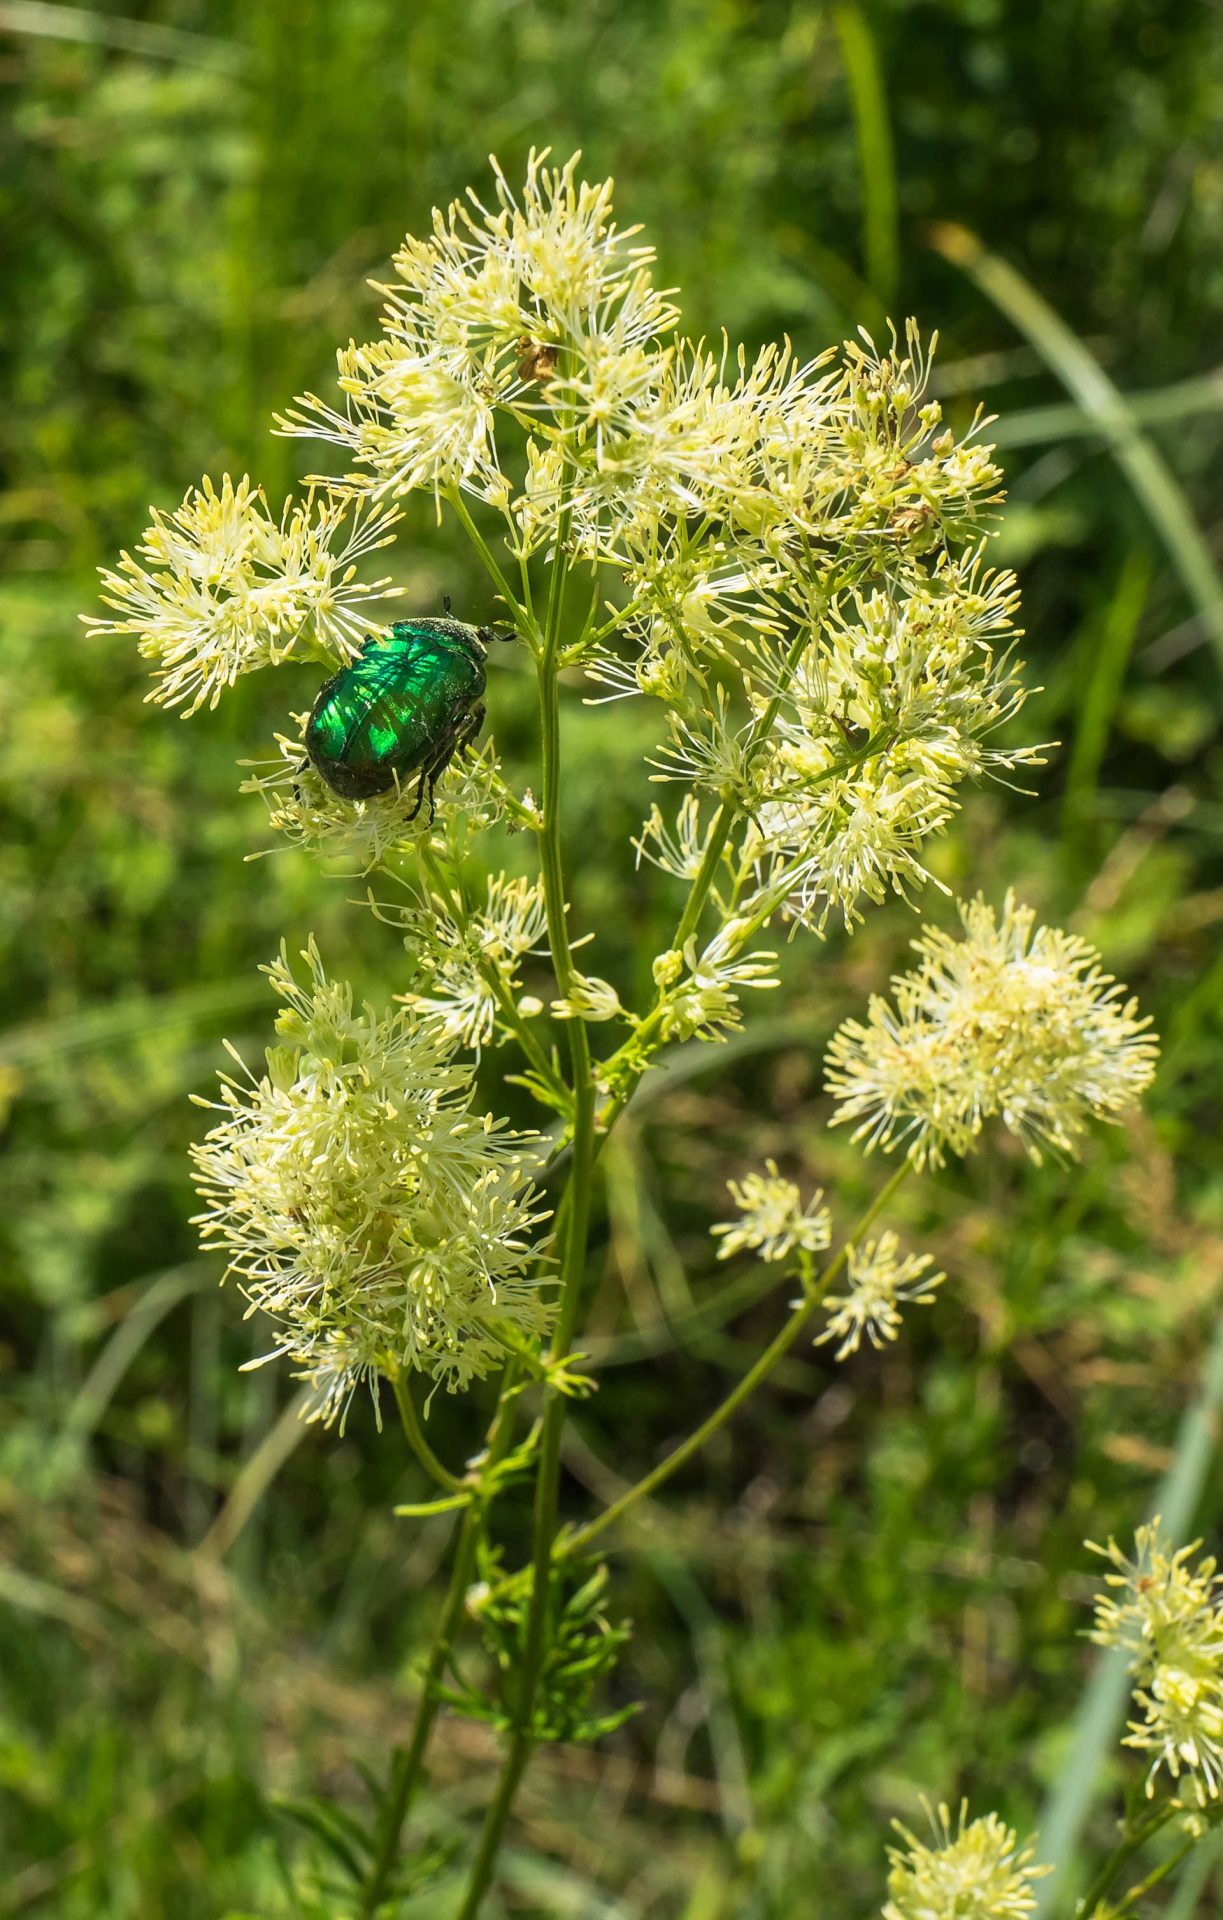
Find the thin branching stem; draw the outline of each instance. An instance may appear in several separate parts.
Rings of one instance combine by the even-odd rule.
[[[531,1586],[519,1673],[514,1729],[498,1792],[489,1808],[459,1920],[476,1914],[489,1884],[502,1834],[532,1747],[535,1700],[546,1647],[553,1547],[556,1539],[561,1441],[566,1409],[563,1395],[554,1386],[549,1389],[541,1429],[533,1515]],[[566,514],[561,514],[539,669],[542,776],[542,827],[539,840],[546,915],[554,973],[561,996],[569,995],[576,979],[569,938],[560,831],[560,746],[558,653],[564,605]],[[553,1358],[565,1355],[573,1339],[585,1266],[594,1142],[595,1094],[585,1022],[576,1018],[567,1023],[573,1098],[572,1148],[560,1256],[560,1300],[552,1347]]]
[[[430,1445],[424,1433],[406,1375],[401,1370],[393,1377],[392,1384],[394,1395],[405,1434],[413,1451],[429,1476],[449,1493],[465,1492],[468,1483],[445,1467]]]
[[[392,1876],[400,1854],[402,1829],[420,1776],[438,1705],[437,1689],[445,1669],[460,1621],[478,1536],[478,1519],[474,1506],[469,1506],[460,1521],[449,1586],[425,1669],[417,1710],[409,1744],[396,1750],[377,1832],[374,1860],[359,1910],[364,1920],[372,1920],[387,1897]]]
[[[1132,1912],[1152,1889],[1169,1877],[1200,1842],[1200,1835],[1191,1834],[1170,1855],[1127,1892],[1113,1910],[1114,1920],[1121,1920],[1121,1916]]]
[[[773,1371],[815,1316],[852,1250],[862,1238],[911,1169],[907,1161],[898,1167],[871,1203],[837,1253],[805,1293],[801,1304],[753,1365],[712,1413],[651,1472],[638,1481],[591,1521],[566,1536],[557,1546],[554,1558],[569,1558],[578,1554],[667,1481],[708,1443]]]
[[[1106,1859],[1076,1908],[1076,1920],[1090,1920],[1098,1912],[1118,1874],[1156,1833],[1181,1811],[1176,1805],[1169,1804],[1162,1807],[1148,1819],[1131,1827]]]
[[[439,1689],[463,1615],[463,1608],[490,1493],[470,1503],[459,1522],[451,1576],[426,1665],[410,1741],[396,1751],[379,1822],[373,1862],[359,1910],[363,1920],[372,1920],[387,1897],[400,1852],[402,1830],[423,1770],[425,1755],[439,1705]],[[512,1360],[504,1373],[480,1472],[492,1490],[495,1486],[493,1471],[507,1450],[512,1436],[517,1382],[517,1365]],[[396,1398],[402,1408],[397,1379]]]
[[[485,569],[498,588],[499,593],[512,619],[526,626],[528,618],[526,610],[513,591],[506,576],[484,538],[468,508],[457,485],[447,490],[446,497],[460,521]]]

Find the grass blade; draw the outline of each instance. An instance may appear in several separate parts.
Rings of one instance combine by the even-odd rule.
[[[1087,682],[1077,702],[1078,717],[1067,770],[1063,819],[1068,826],[1078,825],[1084,818],[1094,792],[1136,635],[1146,606],[1151,583],[1152,565],[1149,553],[1141,547],[1128,553],[1095,639]]]
[[[214,1277],[213,1262],[195,1261],[165,1271],[144,1286],[134,1306],[101,1350],[69,1409],[64,1422],[64,1436],[80,1444],[92,1434],[131,1365],[158,1325],[179,1303]]]
[[[835,17],[856,127],[863,200],[863,252],[868,282],[884,307],[890,310],[895,301],[899,279],[898,203],[893,142],[883,79],[871,31],[859,6],[845,3],[837,8]]]
[[[990,252],[965,228],[940,222],[931,232],[932,245],[950,262],[960,267],[1039,352],[1105,439],[1160,536],[1220,661],[1223,666],[1223,582],[1185,493],[1157,449],[1145,438],[1130,406],[1080,339],[1014,267]]]
[[[147,58],[225,69],[236,74],[242,66],[243,54],[239,45],[191,31],[132,18],[112,16],[93,8],[51,4],[44,0],[12,0],[11,4],[0,5],[0,32],[93,44]]]
[[[305,1386],[283,1408],[275,1422],[240,1469],[225,1504],[196,1550],[201,1559],[220,1561],[229,1552],[275,1478],[307,1433],[306,1416],[314,1397],[313,1389]]]
[[[1175,424],[1186,418],[1200,418],[1203,414],[1223,409],[1223,369],[1216,370],[1156,390],[1131,393],[1121,396],[1133,420],[1144,426]],[[989,438],[997,447],[1008,448],[1044,444],[1062,439],[1098,436],[1103,432],[1097,420],[1082,407],[1072,404],[1055,404],[1014,411],[990,425]]]
[[[266,999],[267,989],[262,976],[250,975],[219,983],[199,985],[160,995],[139,994],[0,1033],[0,1067],[30,1067],[49,1059],[103,1047],[225,1015],[246,1011]]]
[[[1104,1765],[1116,1744],[1129,1692],[1128,1657],[1124,1649],[1111,1649],[1099,1657],[1075,1717],[1072,1740],[1062,1771],[1038,1823],[1040,1857],[1054,1869],[1037,1887],[1038,1917],[1053,1910],[1068,1911],[1079,1841],[1091,1808]],[[1198,1396],[1182,1420],[1171,1465],[1162,1482],[1150,1512],[1162,1515],[1164,1528],[1174,1543],[1186,1539],[1215,1454],[1223,1402],[1223,1319],[1219,1320],[1209,1351]]]

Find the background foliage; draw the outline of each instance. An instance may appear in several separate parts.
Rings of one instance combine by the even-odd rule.
[[[141,705],[147,682],[132,654],[82,637],[94,569],[206,469],[291,485],[295,448],[266,433],[272,408],[325,378],[335,341],[361,336],[377,304],[364,279],[497,151],[512,179],[533,142],[616,174],[621,216],[646,222],[693,330],[759,341],[786,330],[804,354],[888,311],[940,327],[943,399],[999,410],[1012,499],[1000,556],[1021,569],[1040,734],[1062,742],[1034,796],[983,790],[936,857],[957,888],[1015,883],[1048,917],[1096,940],[1154,1013],[1167,1050],[1147,1120],[1069,1175],[1002,1157],[914,1184],[907,1207],[950,1283],[886,1356],[805,1354],[671,1497],[667,1522],[642,1520],[615,1580],[637,1627],[620,1686],[646,1709],[596,1752],[545,1756],[525,1794],[506,1896],[520,1913],[783,1917],[878,1910],[887,1822],[927,1793],[1032,1823],[1068,1758],[1070,1712],[1087,1674],[1084,1537],[1130,1530],[1168,1470],[1223,1302],[1220,642],[1217,488],[1223,385],[1207,330],[1223,289],[1222,80],[1217,18],[1206,5],[774,0],[466,0],[259,0],[167,0],[131,10],[0,5],[5,292],[0,695],[0,933],[8,989],[0,1045],[5,1400],[0,1415],[0,1911],[111,1919],[290,1913],[285,1874],[309,1842],[274,1804],[323,1786],[356,1802],[399,1727],[445,1524],[392,1521],[391,1503],[421,1494],[414,1469],[363,1407],[342,1439],[298,1428],[282,1376],[236,1370],[263,1342],[193,1248],[185,1152],[223,1033],[259,1047],[270,1009],[256,963],[310,932],[372,997],[395,986],[396,942],[294,854],[244,861],[266,839],[258,800],[236,797],[234,761],[265,750],[282,695],[254,678],[188,732]],[[574,1505],[664,1449],[774,1325],[709,1264],[726,1175],[767,1153],[851,1202],[866,1188],[856,1155],[826,1132],[818,1060],[834,1022],[899,962],[914,925],[903,909],[875,914],[855,940],[790,950],[785,995],[734,1050],[677,1055],[608,1157],[593,1283],[603,1385],[568,1459]],[[648,725],[625,708],[587,709],[570,704],[575,843],[622,848],[640,816]],[[617,858],[580,869],[577,917],[607,930],[623,970],[658,948],[670,903]],[[431,1840],[443,1853],[486,1794],[492,1748],[467,1726],[444,1734]],[[418,508],[412,602],[493,611]],[[500,659],[491,704],[502,751],[531,749],[528,684]],[[437,1402],[438,1446],[461,1456],[472,1408]],[[1211,1471],[1194,1525],[1215,1533],[1222,1501]],[[1109,1834],[1107,1776],[1091,1831]]]

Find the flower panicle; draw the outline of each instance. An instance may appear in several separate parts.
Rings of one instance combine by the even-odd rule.
[[[833,1124],[850,1124],[869,1148],[903,1146],[914,1166],[942,1165],[949,1151],[961,1156],[974,1148],[987,1121],[997,1117],[1037,1162],[1045,1151],[1076,1155],[1091,1120],[1117,1121],[1133,1105],[1153,1077],[1158,1048],[1148,1020],[1101,967],[1098,952],[1080,937],[1036,925],[1035,913],[1008,894],[998,915],[980,895],[960,907],[963,938],[929,928],[914,944],[920,964],[892,981],[894,999],[873,996],[866,1020],[849,1019],[836,1033],[827,1054],[827,1087],[838,1103]]]
[[[1021,1844],[1015,1831],[993,1812],[970,1820],[967,1801],[963,1801],[954,1827],[948,1807],[940,1804],[936,1817],[928,1808],[934,1844],[923,1843],[898,1822],[895,1827],[906,1847],[889,1849],[888,1899],[882,1911],[882,1920],[1026,1920],[1036,1909],[1035,1883],[1052,1869],[1034,1862],[1034,1843]]]
[[[357,579],[357,563],[392,540],[400,511],[314,488],[300,501],[288,498],[277,520],[261,491],[244,475],[236,484],[226,473],[219,488],[206,476],[170,514],[156,508],[135,556],[123,553],[116,569],[102,569],[103,597],[120,619],[84,618],[95,632],[136,634],[141,654],[153,662],[154,685],[148,699],[191,715],[203,707],[215,708],[224,690],[249,671],[283,662],[297,649],[309,649],[334,667],[355,654],[369,626],[366,602],[398,593],[387,578],[369,582]]]
[[[412,1368],[453,1390],[501,1365],[513,1344],[543,1338],[554,1316],[546,1263],[535,1231],[546,1218],[531,1181],[543,1160],[543,1142],[473,1110],[473,1068],[455,1059],[455,1037],[406,1006],[387,1014],[355,1006],[351,987],[329,978],[313,940],[304,952],[307,979],[299,981],[285,951],[266,970],[282,1005],[264,1070],[223,1076],[215,1109],[221,1116],[192,1154],[203,1211],[196,1217],[205,1247],[222,1251],[252,1309],[264,1310],[281,1330],[277,1347],[314,1386],[324,1418],[343,1414],[357,1386]]]
[[[1124,1743],[1148,1756],[1147,1794],[1153,1795],[1159,1775],[1165,1771],[1179,1791],[1181,1781],[1199,1808],[1223,1799],[1223,1579],[1212,1556],[1199,1557],[1200,1540],[1175,1550],[1157,1518],[1137,1530],[1133,1557],[1127,1556],[1112,1539],[1102,1548],[1088,1541],[1089,1548],[1106,1559],[1105,1592],[1097,1597],[1091,1638],[1101,1645],[1122,1649],[1129,1659],[1137,1717],[1129,1721]]]
[[[565,655],[618,695],[635,690],[664,700],[668,732],[655,775],[733,801],[749,824],[741,850],[773,912],[819,932],[834,911],[852,928],[866,902],[911,895],[928,880],[923,847],[953,816],[964,779],[1039,760],[1039,750],[992,741],[1024,697],[1014,660],[1015,583],[981,562],[999,477],[976,423],[963,439],[948,431],[927,388],[933,347],[911,321],[878,344],[867,334],[805,360],[785,340],[750,354],[727,338],[681,339],[670,294],[653,286],[653,250],[613,218],[613,182],[582,179],[578,154],[558,165],[534,151],[517,189],[494,160],[492,196],[458,199],[397,250],[377,336],[338,348],[336,392],[304,396],[278,420],[282,432],[323,438],[343,453],[347,470],[276,521],[251,483],[205,485],[151,528],[141,561],[126,557],[105,582],[121,619],[98,624],[135,633],[155,663],[155,697],[193,713],[242,673],[308,648],[341,662],[360,644],[364,598],[387,584],[358,581],[355,564],[388,537],[398,496],[423,489],[441,503],[465,489],[499,510],[518,557],[556,545],[625,577],[630,601],[574,641]],[[298,807],[294,793],[274,805],[290,837],[334,840],[326,797]],[[512,471],[497,437],[508,420],[525,456]]]

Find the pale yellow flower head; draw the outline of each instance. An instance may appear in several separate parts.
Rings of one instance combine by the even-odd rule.
[[[763,1172],[751,1171],[741,1181],[731,1180],[727,1183],[739,1217],[714,1226],[710,1231],[723,1241],[717,1256],[722,1260],[746,1250],[767,1263],[784,1260],[795,1248],[812,1253],[829,1246],[831,1235],[831,1217],[819,1189],[804,1206],[798,1185],[781,1176],[775,1160],[769,1158]]]
[[[405,929],[405,947],[418,972],[418,984],[400,997],[424,1019],[438,1021],[447,1039],[478,1051],[493,1041],[499,1005],[520,993],[520,963],[546,936],[546,919],[542,883],[498,874],[488,877],[484,905],[461,912],[454,897],[434,889],[415,896],[408,906],[379,909],[380,916]]]
[[[888,1897],[882,1920],[1024,1920],[1035,1911],[1034,1882],[1050,1869],[1032,1865],[1033,1846],[1020,1846],[1016,1833],[993,1812],[969,1821],[966,1801],[960,1807],[957,1827],[953,1830],[947,1806],[939,1806],[934,1845],[924,1845],[898,1823],[897,1830],[907,1843],[906,1850],[889,1849]]]
[[[1105,1574],[1106,1592],[1096,1600],[1093,1640],[1126,1651],[1134,1681],[1133,1700],[1142,1717],[1130,1721],[1124,1743],[1150,1756],[1146,1791],[1152,1795],[1160,1770],[1185,1787],[1200,1807],[1223,1797],[1223,1583],[1210,1556],[1194,1561],[1200,1542],[1175,1550],[1163,1535],[1159,1519],[1136,1530],[1134,1558],[1128,1558],[1111,1539],[1106,1548],[1091,1547],[1109,1560],[1112,1570]]]
[[[223,690],[247,672],[285,660],[295,649],[312,652],[334,667],[354,655],[370,625],[364,602],[396,592],[385,579],[366,583],[355,578],[359,560],[392,540],[396,509],[373,510],[349,498],[311,493],[301,503],[288,499],[278,519],[271,516],[263,495],[245,476],[235,485],[226,474],[218,490],[207,476],[171,514],[154,511],[135,558],[124,553],[115,571],[102,569],[103,597],[122,617],[111,620],[86,617],[86,624],[98,632],[137,634],[141,654],[153,662],[154,688],[148,698],[166,706],[182,706],[185,718],[204,706],[215,708]]]
[[[524,184],[515,191],[495,161],[493,201],[485,206],[473,193],[435,213],[430,234],[406,237],[396,255],[379,338],[338,351],[339,405],[306,393],[278,423],[286,433],[329,440],[347,451],[355,467],[349,483],[368,486],[377,494],[460,487],[502,507],[520,492],[522,530],[528,544],[559,497],[563,461],[534,446],[525,495],[506,476],[497,442],[499,414],[548,440],[564,412],[571,450],[588,441],[597,465],[609,435],[619,438],[637,400],[653,388],[659,357],[646,343],[674,323],[676,311],[650,280],[653,251],[614,224],[611,180],[589,183],[578,179],[579,155],[550,168],[546,152],[530,154]]]
[[[283,1005],[264,1073],[222,1077],[218,1122],[192,1153],[204,1210],[198,1218],[204,1246],[221,1250],[253,1309],[261,1308],[281,1330],[279,1347],[314,1385],[324,1418],[344,1411],[358,1383],[410,1368],[455,1389],[505,1363],[508,1342],[539,1337],[551,1323],[552,1308],[532,1230],[543,1220],[529,1176],[541,1165],[541,1142],[473,1111],[473,1069],[453,1059],[457,1036],[411,1008],[384,1015],[354,1005],[350,987],[329,979],[311,942],[305,986],[296,981],[284,954],[266,970]]]
[[[857,1351],[864,1335],[876,1349],[897,1338],[902,1324],[901,1307],[907,1304],[931,1304],[945,1274],[928,1272],[933,1263],[931,1255],[901,1255],[897,1235],[889,1230],[877,1238],[847,1249],[848,1290],[827,1297],[828,1321],[815,1344],[839,1340],[835,1358],[840,1360]]]
[[[999,917],[981,896],[960,908],[965,937],[927,930],[914,944],[920,965],[892,982],[895,1003],[873,996],[866,1021],[848,1020],[828,1048],[827,1085],[839,1103],[833,1124],[850,1123],[870,1147],[904,1145],[914,1165],[941,1165],[948,1151],[963,1155],[974,1147],[986,1121],[997,1116],[1037,1161],[1045,1148],[1073,1155],[1093,1118],[1114,1121],[1139,1098],[1152,1079],[1158,1046],[1136,1004],[1101,968],[1098,952],[1077,936],[1035,925],[1035,914],[1008,894]]]
[[[660,1025],[665,1038],[683,1041],[694,1038],[715,1042],[743,1026],[739,990],[767,991],[780,985],[775,970],[775,955],[765,950],[742,953],[746,928],[732,919],[700,950],[695,935],[687,940],[680,954],[683,970],[675,977],[671,952],[661,957],[665,970],[658,983],[674,976],[674,982],[665,988],[660,1004]]]
[[[575,974],[569,993],[565,997],[553,1000],[551,1010],[554,1017],[561,1020],[578,1019],[594,1024],[600,1024],[613,1019],[626,1017],[626,1011],[620,1001],[617,990],[611,983],[599,976]]]

